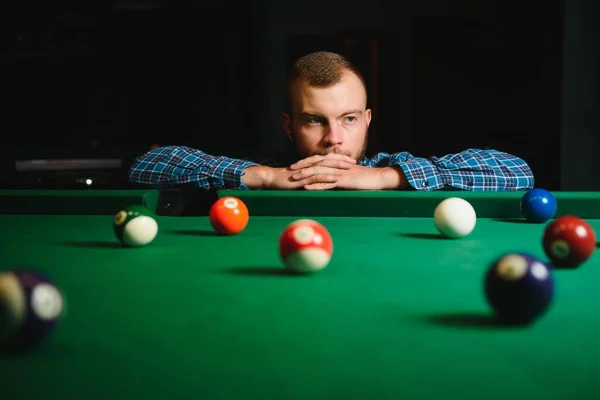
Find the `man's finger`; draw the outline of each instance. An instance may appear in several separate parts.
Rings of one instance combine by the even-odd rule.
[[[315,171],[323,171],[323,168],[326,168],[338,170],[348,170],[356,166],[355,164],[344,160],[325,159],[316,163],[303,168],[295,168],[290,170],[293,171],[297,171],[297,173],[305,171],[304,173],[311,174],[315,173]]]
[[[312,175],[305,178],[299,180],[295,180],[290,177],[288,185],[287,185],[289,189],[297,189],[302,188],[307,185],[318,183],[325,183],[329,184],[336,183],[341,177],[337,175],[325,174],[321,174],[319,175]]]
[[[309,184],[304,186],[305,191],[306,190],[314,190],[312,191],[319,190],[327,190],[335,188],[337,185],[337,183],[323,183],[319,182],[317,183]]]
[[[291,165],[289,168],[293,170],[305,168],[326,159],[331,160],[337,160],[349,162],[355,164],[356,160],[348,156],[341,154],[331,153],[324,156],[320,155],[311,156],[301,160]]]
[[[332,175],[339,175],[342,170],[340,169],[326,167],[320,166],[315,167],[311,167],[300,170],[291,176],[293,180],[301,180],[309,177],[316,176],[321,175],[319,176]]]
[[[336,183],[340,178],[341,177],[337,175],[327,174],[316,174],[318,175],[313,175],[302,180],[303,185],[308,185],[318,183]]]
[[[350,162],[346,160],[326,159],[323,160],[318,162],[312,165],[312,166],[316,167],[317,166],[322,166],[339,169],[350,169],[356,165],[356,163],[354,162]]]

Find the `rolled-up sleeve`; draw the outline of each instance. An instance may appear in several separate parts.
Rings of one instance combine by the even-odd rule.
[[[246,168],[257,164],[253,162],[220,156],[212,156],[201,151],[184,146],[167,146],[152,150],[136,158],[129,169],[129,178],[132,183],[146,184],[156,188],[165,188],[185,184],[190,184],[203,190],[218,189],[237,189],[244,190],[248,189],[241,181],[242,174]]]
[[[431,191],[445,189],[453,189],[475,191],[516,191],[532,189],[534,185],[534,179],[532,171],[528,164],[520,158],[510,154],[495,150],[469,149],[459,153],[451,154],[440,157],[420,158],[406,152],[390,154],[386,153],[380,153],[369,162],[375,167],[396,166],[402,170],[410,187],[416,190]]]

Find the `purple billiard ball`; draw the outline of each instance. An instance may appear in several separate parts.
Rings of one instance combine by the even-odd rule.
[[[35,345],[48,335],[53,329],[63,314],[64,308],[64,296],[49,278],[38,272],[20,268],[0,272],[0,347],[4,350],[18,350]]]
[[[494,261],[489,268],[485,277],[484,286],[486,298],[499,320],[506,323],[526,324],[534,321],[548,310],[554,296],[554,282],[551,270],[544,262],[534,256],[522,253],[507,253]]]

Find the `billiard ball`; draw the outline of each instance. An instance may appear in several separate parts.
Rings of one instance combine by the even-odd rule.
[[[438,231],[444,236],[452,238],[460,238],[469,235],[474,229],[476,225],[476,212],[470,203],[464,199],[456,197],[452,197],[444,200],[437,205],[434,212],[434,224]]]
[[[156,238],[158,231],[158,225],[154,213],[144,206],[138,205],[130,205],[119,211],[115,215],[113,223],[114,232],[117,238],[124,246],[131,247],[141,247],[149,244]]]
[[[289,270],[298,273],[310,273],[322,270],[329,264],[333,254],[333,241],[331,235],[324,225],[316,221],[308,219],[301,219],[293,222],[285,227],[280,237],[279,244],[279,253],[282,260]]]
[[[531,222],[538,223],[543,223],[553,218],[557,210],[557,203],[555,198],[552,193],[544,189],[536,188],[526,192],[521,199],[520,204],[520,210],[525,219]]]
[[[0,347],[4,350],[20,350],[36,345],[50,333],[63,315],[65,303],[63,295],[54,283],[46,276],[38,272],[23,268],[18,267],[0,272]]]
[[[595,250],[596,246],[596,235],[594,229],[584,220],[578,217],[569,215],[559,217],[547,225],[543,233],[542,242],[543,248],[546,254],[550,258],[552,265],[558,267],[565,267],[576,268],[591,257]]]
[[[211,207],[209,213],[209,219],[212,226],[217,232],[223,235],[234,235],[240,233],[247,227],[249,220],[249,212],[247,207],[243,201],[238,198],[231,196],[227,196],[217,200]]]
[[[511,324],[526,324],[532,322],[546,312],[552,302],[554,291],[554,280],[550,268],[540,259],[531,255],[516,252],[503,255],[494,261],[488,269],[484,282],[484,290],[488,302],[494,311],[499,321]]]

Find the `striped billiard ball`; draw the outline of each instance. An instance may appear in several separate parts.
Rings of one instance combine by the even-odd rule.
[[[282,260],[289,270],[298,273],[309,273],[319,271],[326,267],[329,263],[332,257],[333,251],[333,241],[331,236],[325,226],[316,221],[308,219],[301,219],[293,222],[284,229],[280,237],[279,244],[279,253]]]
[[[37,344],[51,332],[63,314],[65,304],[63,294],[49,278],[38,272],[23,268],[15,268],[0,272],[0,347],[5,350],[18,350],[31,347]]]
[[[117,238],[124,246],[131,247],[139,247],[147,245],[153,241],[156,237],[158,232],[158,224],[154,214],[146,207],[139,205],[131,205],[117,212],[113,222],[114,232]]]

